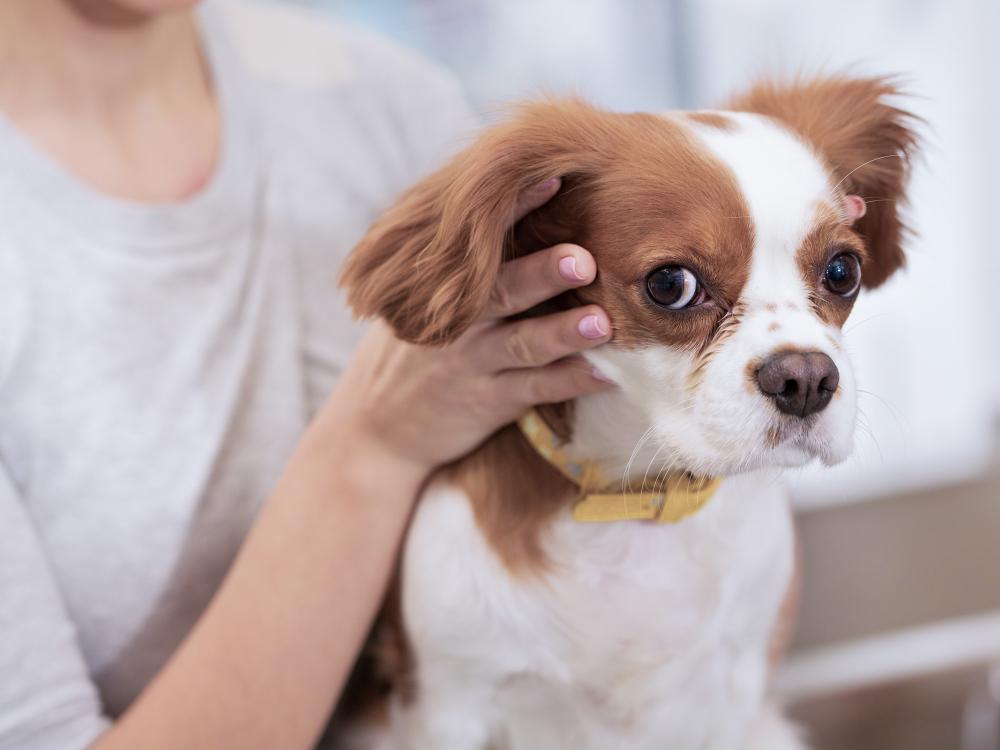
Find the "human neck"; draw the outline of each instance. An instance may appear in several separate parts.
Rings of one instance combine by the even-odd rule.
[[[0,111],[38,147],[91,187],[118,198],[142,202],[171,202],[186,199],[202,189],[217,166],[221,140],[220,116],[209,70],[201,52],[199,36],[192,11],[140,16],[119,12],[102,16],[86,11],[92,0],[0,0]]]
[[[154,92],[170,95],[210,86],[199,50],[198,38],[191,11],[140,17],[123,11],[89,10],[93,3],[77,0],[6,0],[0,4],[0,108],[15,116],[38,105],[51,107],[54,100],[63,109],[71,107],[78,113],[101,112],[105,118],[132,106],[144,96]]]

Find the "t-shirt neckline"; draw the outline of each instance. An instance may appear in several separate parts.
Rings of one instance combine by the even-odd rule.
[[[171,202],[148,202],[132,201],[111,195],[94,188],[42,150],[0,113],[0,163],[27,198],[47,215],[64,218],[86,237],[133,246],[201,244],[206,238],[227,232],[246,220],[245,213],[236,209],[252,200],[257,187],[260,158],[248,84],[220,17],[211,2],[195,10],[200,40],[218,100],[221,123],[219,153],[215,167],[207,183],[191,197]]]

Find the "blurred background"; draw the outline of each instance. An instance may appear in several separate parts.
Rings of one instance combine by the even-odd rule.
[[[337,16],[380,31],[440,62],[461,77],[471,100],[487,118],[511,100],[547,93],[573,93],[615,110],[711,108],[759,77],[828,71],[898,75],[910,95],[904,105],[926,120],[924,154],[912,182],[910,216],[918,233],[909,244],[909,269],[880,291],[863,296],[844,330],[860,377],[862,412],[855,457],[835,470],[805,470],[792,476],[804,552],[805,590],[798,639],[778,686],[821,750],[998,750],[1000,743],[1000,337],[995,329],[1000,263],[993,232],[998,206],[1000,95],[1000,2],[993,0],[842,0],[836,3],[761,0],[298,0]]]

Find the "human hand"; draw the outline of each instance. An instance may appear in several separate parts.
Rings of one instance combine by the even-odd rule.
[[[344,422],[359,440],[373,442],[393,457],[426,471],[466,454],[498,428],[514,420],[536,403],[558,402],[611,387],[577,353],[608,341],[611,329],[607,314],[593,304],[545,316],[512,321],[508,319],[562,292],[592,283],[597,266],[586,249],[563,243],[504,264],[484,315],[467,331],[444,347],[428,347],[401,342],[381,321],[374,325],[362,342],[321,417],[328,423]],[[559,189],[558,181],[550,181],[523,196],[516,219],[543,204]]]

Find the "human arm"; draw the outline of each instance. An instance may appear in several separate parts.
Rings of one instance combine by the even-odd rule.
[[[0,521],[0,549],[6,575],[0,587],[0,609],[4,625],[0,628],[0,718],[0,746],[34,750],[79,749],[93,742],[99,747],[177,747],[306,747],[335,699],[339,685],[381,595],[381,582],[390,565],[420,478],[437,457],[444,461],[451,452],[470,446],[501,421],[512,418],[520,401],[505,401],[502,388],[489,388],[493,371],[471,371],[462,365],[486,359],[472,351],[472,344],[486,340],[487,323],[467,342],[470,346],[464,356],[456,348],[422,355],[423,350],[398,346],[376,332],[366,343],[367,360],[359,356],[348,370],[328,407],[309,431],[267,503],[228,578],[185,643],[144,692],[121,717],[102,715],[94,680],[109,687],[108,660],[147,660],[146,643],[127,640],[135,631],[121,633],[126,643],[116,641],[106,648],[93,640],[93,631],[128,620],[117,607],[138,603],[135,619],[141,623],[146,615],[157,616],[169,591],[161,588],[155,575],[142,581],[157,587],[145,598],[88,597],[89,592],[73,587],[73,573],[55,553],[61,543],[82,551],[72,562],[87,570],[87,555],[108,560],[111,549],[104,539],[118,533],[124,545],[148,545],[147,526],[138,531],[124,512],[103,526],[80,532],[60,520],[85,510],[95,488],[83,482],[69,498],[59,498],[59,517],[54,525],[42,512],[56,500],[39,489],[38,474],[60,472],[63,468],[58,461],[38,461],[16,426],[4,423],[2,451],[9,455],[17,474],[5,501],[15,520],[8,524],[6,513]],[[367,222],[393,193],[416,177],[402,166],[417,165],[416,154],[435,160],[431,145],[443,131],[437,123],[454,120],[454,111],[438,104],[443,95],[431,97],[430,85],[419,71],[392,84],[413,98],[389,109],[387,104],[396,100],[387,90],[397,71],[386,65],[382,84],[370,86],[365,79],[350,91],[368,91],[362,101],[325,92],[303,90],[298,94],[312,102],[328,101],[355,128],[368,131],[380,126],[383,138],[357,139],[362,143],[371,140],[372,150],[364,150],[357,160],[362,179],[347,183],[347,197],[341,205],[329,182],[308,183],[327,204],[314,223],[321,226],[339,224],[330,214],[330,207],[340,206],[359,223]],[[97,186],[129,199],[145,201],[154,198],[183,199],[192,188],[191,173],[204,178],[211,164],[189,164],[186,159],[164,159],[161,145],[182,143],[181,154],[203,153],[182,137],[187,131],[177,127],[174,108],[182,105],[170,97],[171,108],[163,111],[145,106],[157,99],[146,96],[137,99],[158,127],[151,133],[143,125],[148,119],[136,119],[135,141],[108,129],[104,110],[94,104],[106,86],[99,80],[86,90],[87,112],[53,106],[61,102],[76,103],[76,97],[41,96],[43,121],[60,125],[62,149],[46,148],[73,172],[90,180],[94,172],[84,167],[97,165],[100,175],[106,167],[121,177],[143,176],[142,185],[91,180]],[[320,122],[322,146],[316,144],[315,153],[327,155],[338,186],[344,181],[344,167],[350,162],[339,149],[326,147],[337,139],[329,118],[282,112],[282,143],[289,144],[279,156],[283,157],[303,145],[292,134],[292,122]],[[136,71],[123,51],[144,49],[143,37],[137,36],[113,44],[109,29],[101,28],[101,56],[113,65],[86,66],[86,70]],[[448,422],[446,431],[450,448],[433,456],[405,449],[416,435],[418,448],[431,443],[437,416],[457,413],[461,404],[475,405],[468,421]],[[435,396],[423,397],[420,384],[479,383],[475,392],[451,387],[442,394],[452,398],[467,393],[465,400],[438,401],[439,407],[426,413],[410,409],[412,405],[434,403]],[[59,429],[70,446],[76,439],[60,424],[50,424],[40,416],[44,410],[23,406],[26,421],[35,420],[42,440]],[[48,40],[53,46],[23,45],[26,50],[58,49],[69,70],[85,68],[74,64],[66,44],[60,45],[51,28],[34,36]],[[134,694],[134,686],[147,678],[141,669],[117,696],[108,695],[107,710],[117,712]],[[196,88],[172,84],[171,89],[205,92],[200,66],[190,65],[191,57],[179,69],[165,61],[152,69],[194,71]],[[149,157],[150,171],[135,170],[119,146],[141,142],[147,147],[136,152]],[[303,239],[285,246],[291,251],[301,244],[328,251],[350,246],[346,233],[343,241]],[[267,158],[268,195],[285,193],[280,169],[270,170],[271,161],[280,166],[280,158]],[[72,461],[110,462],[107,453],[77,445]],[[15,342],[23,332],[6,323],[8,319],[0,314],[0,350]],[[302,262],[299,267],[319,281],[331,279],[335,263],[329,262],[324,268]],[[520,391],[525,401],[532,395],[548,393],[537,376],[527,376]],[[331,331],[330,316],[317,315],[315,329],[330,339],[342,339],[341,330]],[[75,632],[74,618],[93,605],[99,610],[96,617],[86,617],[93,629]],[[198,580],[199,567],[176,586],[214,588],[214,579]],[[122,479],[116,487],[123,495],[134,494],[138,505],[144,500],[141,486]],[[230,539],[241,527],[242,519],[213,519]],[[157,43],[159,51],[195,50],[189,38],[175,44]],[[222,446],[239,453],[239,459],[255,460],[260,454],[233,443]],[[17,285],[1,274],[5,294],[0,295],[0,308],[4,308]],[[20,9],[70,7],[66,2],[32,3],[15,3]],[[199,112],[210,120],[212,108],[192,100],[189,114],[200,120]],[[109,367],[104,383],[112,390],[126,386]],[[205,153],[210,153],[213,141],[205,128],[196,128]],[[380,366],[394,352],[402,374],[385,375],[393,369]],[[79,383],[68,403],[90,397],[86,383]],[[199,349],[188,347],[183,329],[173,341],[184,343],[183,353],[196,357]],[[299,288],[301,302],[322,297],[315,289]],[[180,14],[164,14],[173,29],[186,25]],[[411,438],[401,440],[394,427],[402,423],[412,428]],[[307,349],[302,352],[305,370],[317,370]],[[85,35],[76,35],[85,60],[90,60]],[[297,214],[290,223],[303,230],[312,224]],[[260,226],[274,227],[270,219],[290,216],[262,214]],[[192,532],[205,528],[207,519],[194,515]],[[100,304],[81,294],[79,308],[85,316],[88,304]],[[522,343],[536,339],[523,335],[515,350],[530,353]],[[35,85],[13,89],[46,92],[50,89]],[[160,557],[164,567],[155,572],[169,573],[170,558]],[[156,638],[155,647],[169,648],[173,642]],[[242,499],[238,493],[225,492],[234,505]],[[257,120],[247,119],[242,126],[255,131]],[[19,368],[30,379],[32,370],[18,361]],[[379,390],[369,373],[381,373]],[[50,71],[48,64],[31,67],[36,72]],[[583,370],[572,377],[589,381],[589,375]],[[159,415],[151,412],[149,423],[154,429]],[[130,433],[123,428],[117,436],[127,442]],[[328,393],[330,383],[309,392]],[[183,470],[175,477],[178,485],[186,481]],[[146,458],[152,465],[159,457],[151,451]],[[303,170],[307,177],[317,177],[319,170]],[[365,408],[365,394],[378,409]],[[397,140],[410,144],[410,149],[396,148]],[[388,401],[391,396],[410,394],[400,401]],[[292,97],[273,97],[285,106]],[[17,599],[8,595],[15,588],[23,595]],[[119,290],[109,285],[108,291],[135,291],[126,286]],[[354,71],[365,71],[366,65],[360,60]],[[273,27],[264,27],[265,35],[275,36]],[[41,28],[41,24],[24,23],[23,28]],[[179,172],[183,189],[174,190]],[[71,381],[75,375],[67,365],[66,378]],[[308,399],[308,412],[320,402]],[[16,33],[17,26],[12,22],[3,25]],[[198,397],[198,382],[192,382],[194,396]],[[113,718],[118,720],[98,740]],[[156,304],[147,298],[135,304]],[[106,416],[113,420],[116,413],[110,409]],[[337,90],[348,84],[338,79]],[[412,376],[417,372],[424,373],[423,380]],[[59,348],[58,334],[51,345]],[[255,505],[258,497],[245,498]],[[165,135],[165,142],[151,136]],[[135,24],[137,29],[155,26]],[[193,474],[201,466],[189,466]],[[153,186],[153,193],[140,188]],[[95,142],[110,148],[95,148]],[[286,174],[301,172],[290,168]],[[360,368],[365,361],[371,369]],[[155,84],[149,91],[159,91]]]
[[[380,325],[368,335],[337,388],[303,438],[218,593],[185,642],[124,716],[93,746],[99,749],[176,747],[307,748],[315,741],[343,684],[380,601],[415,496],[431,468],[465,453],[533,402],[568,398],[607,387],[579,362],[565,357],[607,339],[610,327],[603,312],[587,307],[543,318],[506,323],[502,319],[567,288],[589,283],[596,271],[591,257],[579,247],[560,246],[511,263],[505,268],[489,314],[455,344],[436,350],[399,343]],[[522,212],[543,201],[559,186],[551,184],[524,205]],[[558,273],[574,264],[580,276],[569,282]],[[587,338],[578,329],[581,321],[597,337]]]

